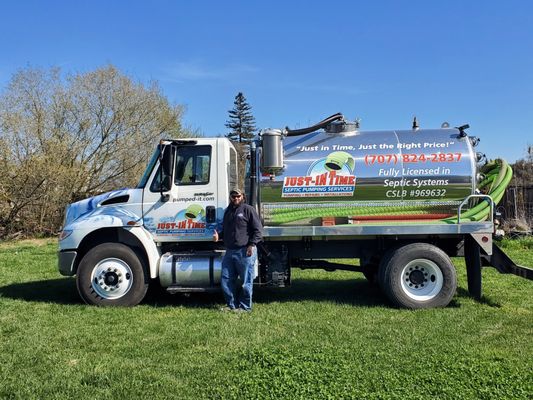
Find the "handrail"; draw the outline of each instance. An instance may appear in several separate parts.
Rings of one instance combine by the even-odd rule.
[[[493,222],[494,210],[494,202],[491,196],[484,194],[474,194],[467,196],[461,203],[458,208],[457,221],[458,225],[460,222],[462,207],[468,203],[470,199],[475,198],[482,198],[489,201],[490,209],[490,222]]]

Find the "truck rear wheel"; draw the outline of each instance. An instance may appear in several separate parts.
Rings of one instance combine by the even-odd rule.
[[[382,289],[391,302],[397,306],[412,309],[443,307],[447,306],[456,292],[457,284],[456,271],[449,257],[438,247],[425,243],[413,243],[392,250],[385,256],[380,265],[379,274],[379,282]]]
[[[77,287],[80,295],[85,302],[92,305],[105,306],[133,306],[141,302],[147,292],[149,279],[147,274],[139,258],[133,249],[120,243],[104,243],[93,248],[84,256],[79,265],[77,273]]]

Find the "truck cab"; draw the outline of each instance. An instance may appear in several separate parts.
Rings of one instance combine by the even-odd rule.
[[[81,296],[87,303],[102,305],[134,305],[143,298],[151,279],[158,278],[168,286],[185,287],[193,286],[208,288],[217,286],[220,278],[220,262],[223,251],[213,243],[213,232],[221,222],[229,197],[229,190],[237,185],[238,175],[237,152],[229,140],[221,138],[201,138],[186,140],[162,140],[156,149],[139,183],[136,188],[117,190],[74,203],[67,207],[65,219],[59,242],[59,269],[61,274],[69,276],[77,275],[77,285]],[[207,268],[197,268],[205,262]]]

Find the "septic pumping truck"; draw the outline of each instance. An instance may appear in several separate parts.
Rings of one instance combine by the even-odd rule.
[[[257,209],[264,225],[264,242],[260,244],[255,285],[284,288],[290,285],[292,268],[342,269],[360,272],[371,282],[376,282],[393,305],[413,309],[447,306],[457,290],[456,272],[450,257],[465,257],[469,293],[479,300],[482,288],[482,266],[494,266],[498,271],[532,279],[533,270],[515,264],[493,241],[495,230],[495,209],[512,177],[512,170],[504,160],[488,162],[474,150],[480,140],[466,133],[467,125],[456,128],[420,129],[415,122],[410,130],[365,131],[338,113],[304,129],[265,129],[250,143],[245,176],[245,190],[248,203]],[[113,191],[68,205],[59,241],[59,270],[62,275],[75,276],[79,294],[86,303],[103,306],[133,306],[142,301],[150,284],[158,284],[171,293],[219,291],[224,248],[213,242],[213,233],[221,224],[231,189],[238,185],[238,153],[226,138],[200,138],[196,139],[161,140],[136,188]],[[334,261],[341,258],[359,259],[359,266],[345,265]]]

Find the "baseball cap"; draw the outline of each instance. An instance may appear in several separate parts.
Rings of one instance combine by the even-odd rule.
[[[242,195],[244,194],[242,190],[238,188],[233,188],[232,190],[231,188],[230,195]]]

